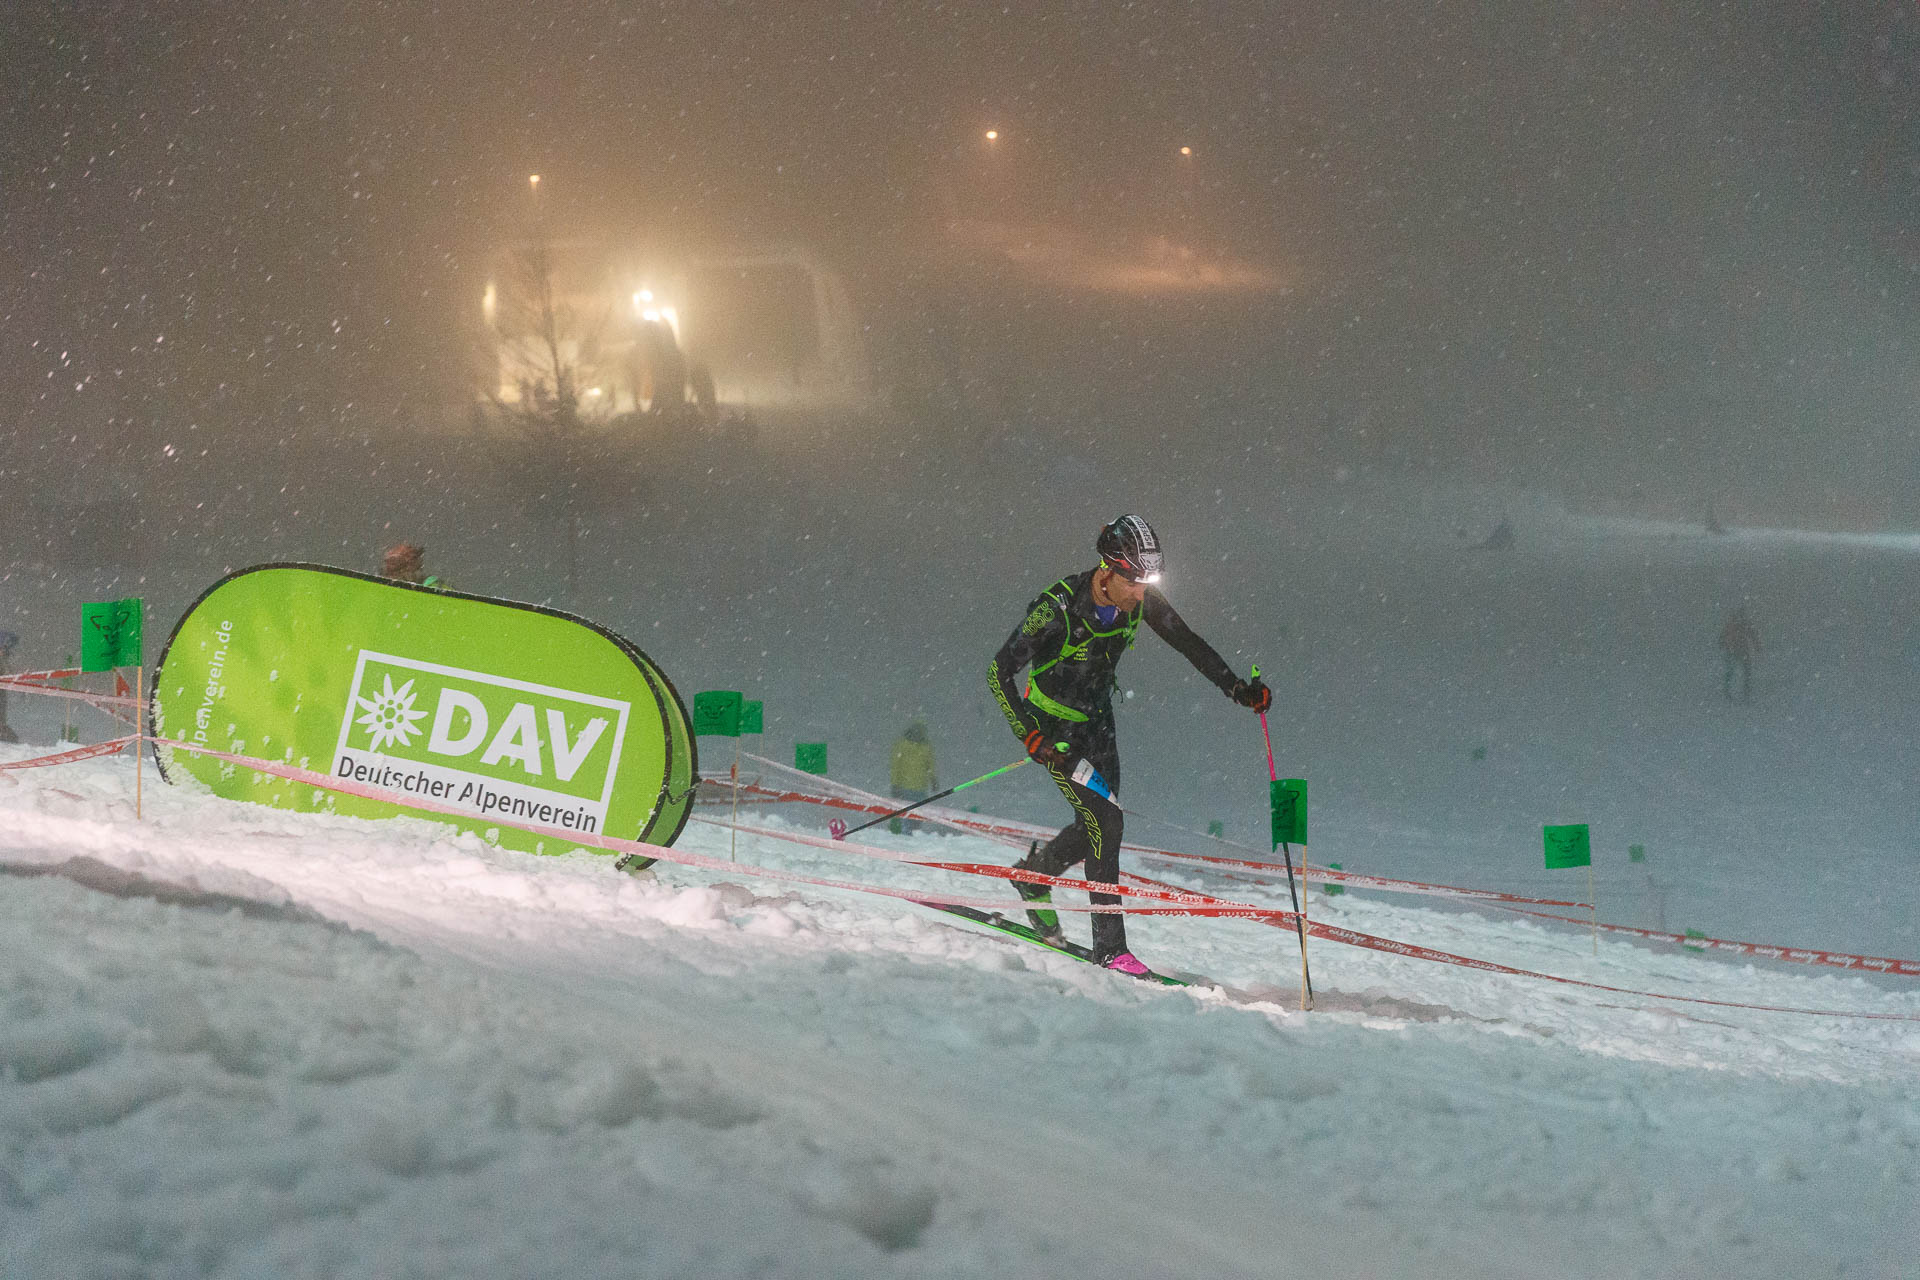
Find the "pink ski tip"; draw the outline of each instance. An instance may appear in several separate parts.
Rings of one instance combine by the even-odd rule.
[[[828,827],[831,837],[836,840],[844,838],[848,830],[847,824],[841,819],[835,818],[829,821]]]
[[[1104,967],[1138,977],[1146,975],[1151,971],[1130,952],[1122,952],[1106,962]]]

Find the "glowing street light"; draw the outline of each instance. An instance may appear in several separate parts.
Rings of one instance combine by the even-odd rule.
[[[1191,146],[1187,145],[1182,145],[1179,149],[1179,154],[1183,157],[1191,157],[1193,153]]]
[[[541,175],[537,174],[531,174],[528,179],[531,191],[537,194],[538,187],[541,180]]]
[[[985,131],[984,137],[989,142],[997,141],[1000,132],[996,129],[989,129]]]

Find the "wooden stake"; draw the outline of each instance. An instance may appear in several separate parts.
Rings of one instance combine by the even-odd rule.
[[[730,773],[732,785],[732,803],[733,815],[730,834],[730,861],[737,861],[738,795],[739,797],[738,782],[739,745],[737,735],[734,739],[734,755]]]
[[[145,738],[143,719],[144,701],[143,686],[144,666],[136,666],[133,754],[136,778],[136,820],[142,820],[142,787],[143,771],[141,762]]]
[[[1595,892],[1595,883],[1592,863],[1590,858],[1588,863],[1589,879],[1589,896],[1591,919],[1591,928],[1593,940],[1593,954],[1597,957],[1597,896]]]

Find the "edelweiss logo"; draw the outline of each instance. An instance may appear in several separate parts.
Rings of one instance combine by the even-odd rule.
[[[370,732],[370,749],[380,751],[390,743],[410,747],[414,735],[420,731],[417,722],[426,718],[427,712],[423,709],[414,709],[414,680],[407,680],[396,691],[390,675],[384,676],[382,691],[370,698],[356,696],[354,702],[366,712],[355,721]]]

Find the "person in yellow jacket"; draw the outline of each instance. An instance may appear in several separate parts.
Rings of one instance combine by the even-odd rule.
[[[910,723],[893,747],[890,764],[891,795],[895,799],[908,802],[924,800],[938,789],[934,752],[924,722],[917,719]],[[889,829],[896,835],[903,831],[903,820],[896,818],[889,823]]]

